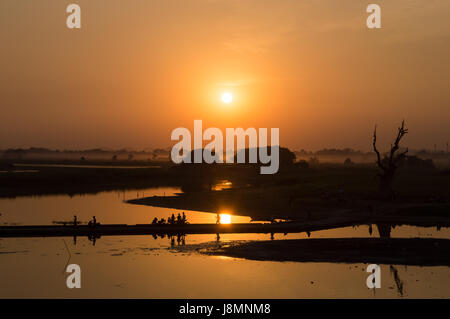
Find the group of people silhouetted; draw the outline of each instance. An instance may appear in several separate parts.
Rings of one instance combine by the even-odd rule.
[[[88,222],[88,226],[90,227],[94,227],[100,225],[100,223],[98,223],[95,216],[93,216],[92,220]]]
[[[93,216],[92,220],[88,222],[88,226],[91,227],[97,226],[101,224],[99,223],[98,223],[95,216]],[[73,220],[73,226],[77,226],[81,224],[83,223],[80,221],[78,221],[77,215],[74,215]],[[69,223],[70,225],[70,222],[66,222]]]
[[[159,219],[155,217],[152,222],[152,224],[160,224],[179,225],[188,224],[186,216],[184,212],[183,212],[181,216],[179,212],[176,218],[174,213],[167,219],[167,221],[163,218]]]

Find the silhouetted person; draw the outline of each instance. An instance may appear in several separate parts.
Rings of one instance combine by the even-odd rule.
[[[177,223],[180,224],[181,224],[181,219],[182,221],[180,213],[178,213],[177,218]]]
[[[158,223],[158,219],[155,217],[152,222],[152,224],[157,224]]]
[[[221,220],[220,214],[218,212],[217,215],[216,224],[220,224]]]
[[[186,213],[182,212],[182,223],[185,224],[187,223],[187,219],[185,214]]]
[[[78,222],[77,221],[77,217],[78,216],[74,215],[74,221],[73,222],[74,226],[77,226]]]
[[[169,221],[170,224],[175,224],[175,216],[176,215],[172,214]]]
[[[95,216],[93,216],[93,226],[96,226],[97,225],[97,221]]]

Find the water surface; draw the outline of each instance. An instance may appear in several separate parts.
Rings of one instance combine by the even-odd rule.
[[[382,288],[375,291],[368,289],[365,282],[368,275],[365,271],[367,264],[307,263],[259,261],[202,255],[194,250],[177,248],[194,244],[223,242],[239,240],[271,240],[271,234],[223,234],[219,235],[191,235],[173,239],[148,236],[124,236],[102,237],[93,242],[84,237],[48,238],[0,238],[0,298],[22,297],[33,298],[260,298],[450,298],[450,272],[448,267],[429,267],[382,265]],[[0,224],[48,224],[54,221],[69,220],[76,214],[79,220],[88,221],[94,214],[101,223],[149,223],[154,217],[166,218],[173,213],[178,214],[179,210],[127,204],[123,200],[146,196],[169,196],[181,191],[176,188],[160,188],[135,191],[99,193],[95,195],[24,197],[0,200]],[[274,234],[273,240],[300,238],[379,237],[377,227],[373,224],[371,234],[369,224],[352,227],[297,234]],[[443,229],[403,226],[393,228],[391,237],[429,237],[450,238],[450,229]],[[82,270],[82,289],[67,289],[65,267],[70,263],[79,264]],[[185,211],[190,223],[215,223],[217,215],[208,213]],[[232,222],[249,222],[250,217],[232,216]]]

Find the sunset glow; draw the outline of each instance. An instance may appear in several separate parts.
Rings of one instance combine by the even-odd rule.
[[[102,317],[119,311],[128,318],[141,309],[119,302],[137,298],[147,316],[214,318],[243,317],[299,317],[307,310],[317,317],[328,299],[368,300],[383,319],[387,316],[384,305],[372,304],[393,299],[450,299],[450,155],[450,1],[399,0],[395,1],[224,0],[36,1],[1,0],[0,106],[0,297],[17,314],[32,298],[34,312],[49,313],[34,300],[49,302],[76,298],[80,300],[71,310],[92,312],[93,303]],[[361,316],[352,302],[340,307],[333,301],[333,310]],[[438,310],[432,304],[427,315]]]
[[[231,103],[233,101],[233,97],[231,93],[227,92],[222,95],[222,101],[227,104]]]

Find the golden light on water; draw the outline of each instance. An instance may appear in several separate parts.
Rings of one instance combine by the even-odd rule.
[[[220,223],[223,224],[231,224],[231,215],[229,214],[220,214]]]

